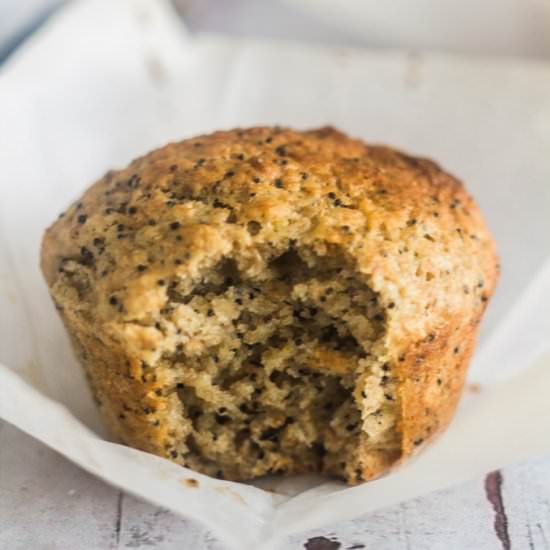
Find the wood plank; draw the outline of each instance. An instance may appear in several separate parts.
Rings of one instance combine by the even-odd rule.
[[[149,550],[153,549],[158,550],[192,549],[197,550],[213,550],[212,539],[203,528],[195,523],[183,519],[162,508],[156,507],[130,496],[125,496],[122,502],[121,526],[119,544],[117,548],[121,549],[126,548]]]
[[[508,521],[508,528],[511,548],[550,550],[550,459],[532,461],[516,467],[503,470],[502,475],[502,490],[505,517]]]
[[[327,539],[333,546],[334,550],[341,549],[361,548],[381,550],[447,550],[451,548],[473,548],[487,550],[502,550],[493,528],[493,511],[486,497],[482,480],[476,480],[455,488],[439,492],[386,509],[367,514],[357,519],[315,531],[293,538],[291,549],[323,550],[323,545],[332,550]]]
[[[9,425],[0,423],[0,549],[21,550],[36,548],[51,550],[120,550],[128,548],[147,550],[227,550],[199,525],[120,492],[84,472],[62,457]],[[295,536],[284,546],[284,550],[342,550],[363,548],[381,550],[446,550],[450,547],[501,550],[520,548],[550,550],[550,458],[503,469],[500,477],[491,476],[363,516],[355,520],[341,523]],[[505,527],[506,536],[498,538],[496,522]]]
[[[14,550],[44,549],[51,550],[115,550],[128,548],[150,550],[225,550],[200,525],[185,520],[169,512],[122,493],[85,472],[61,456],[5,422],[0,422],[0,548]]]
[[[4,422],[0,432],[0,548],[14,550],[44,549],[51,550],[106,549],[112,547],[117,500],[117,491],[86,473],[53,451]]]

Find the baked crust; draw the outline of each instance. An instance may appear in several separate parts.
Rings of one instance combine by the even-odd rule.
[[[365,144],[330,128],[301,132],[288,129],[260,127],[243,130],[222,131],[165,146],[133,161],[125,170],[111,171],[91,187],[45,232],[40,265],[106,421],[115,436],[129,445],[185,463],[174,447],[186,430],[181,424],[181,406],[177,393],[165,391],[174,381],[174,370],[150,368],[177,345],[177,336],[157,330],[155,323],[169,299],[168,280],[196,276],[226,258],[237,254],[243,270],[253,273],[262,255],[281,253],[295,240],[321,251],[335,247],[342,251],[378,298],[385,313],[385,331],[381,347],[384,360],[398,380],[397,397],[400,452],[387,455],[371,453],[355,476],[345,475],[350,482],[377,477],[446,427],[455,409],[475,342],[479,322],[497,280],[498,262],[494,244],[476,204],[460,182],[431,161],[410,156],[390,148]],[[287,471],[311,471],[311,464],[295,465]],[[255,234],[257,225],[266,229]]]

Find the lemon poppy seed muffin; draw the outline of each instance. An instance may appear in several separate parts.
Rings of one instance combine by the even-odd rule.
[[[449,422],[459,397],[481,317],[494,288],[498,268],[494,245],[476,205],[461,183],[430,161],[352,139],[331,128],[307,131],[264,127],[215,133],[170,144],[133,161],[126,169],[105,174],[47,230],[43,241],[42,270],[106,422],[119,441],[159,455],[195,470],[224,479],[246,480],[267,474],[321,472],[353,483],[378,477],[444,428]]]

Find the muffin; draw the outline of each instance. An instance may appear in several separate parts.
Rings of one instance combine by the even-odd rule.
[[[459,398],[482,314],[494,289],[498,268],[495,246],[475,202],[460,182],[433,162],[355,140],[331,128],[308,131],[261,127],[220,132],[170,144],[133,161],[126,169],[106,173],[45,232],[40,263],[52,297],[66,327],[101,412],[113,435],[123,443],[164,457],[199,472],[224,479],[247,480],[268,474],[322,473],[356,483],[382,475],[447,426]]]

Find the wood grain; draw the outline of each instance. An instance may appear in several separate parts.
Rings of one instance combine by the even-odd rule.
[[[92,477],[59,455],[7,424],[0,422],[0,548],[14,550],[120,550],[124,549],[159,550],[227,550],[200,526],[121,492]],[[451,548],[488,550],[519,549],[550,550],[550,457],[494,472],[453,489],[442,491],[355,519],[292,537],[283,550],[447,550]]]

